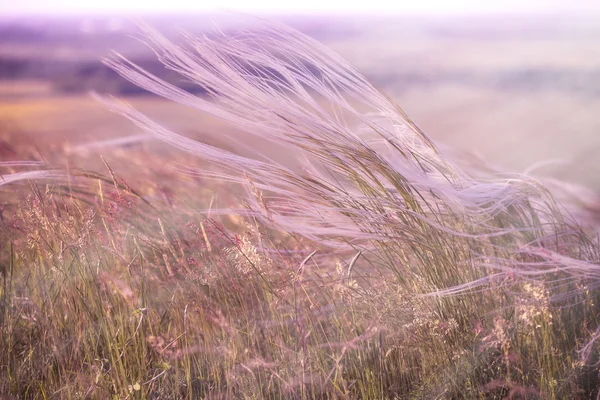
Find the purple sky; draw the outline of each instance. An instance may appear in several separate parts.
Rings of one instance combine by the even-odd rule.
[[[362,1],[352,0],[337,1],[325,0],[195,0],[74,0],[0,0],[0,16],[31,14],[43,15],[132,13],[136,14],[170,12],[194,12],[215,10],[216,6],[256,13],[324,13],[328,12],[343,13],[392,13],[446,14],[475,13],[527,13],[531,12],[556,13],[587,13],[600,11],[600,1],[588,0],[504,0],[500,1],[478,0],[369,0]]]

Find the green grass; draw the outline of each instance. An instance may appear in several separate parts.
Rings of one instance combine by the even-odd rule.
[[[171,132],[122,102],[105,100],[110,106],[163,141],[219,168],[210,169],[190,163],[186,172],[201,178],[201,184],[174,173],[162,182],[143,180],[134,185],[119,178],[119,170],[106,164],[105,174],[47,169],[26,173],[31,166],[3,163],[3,217],[0,226],[0,328],[0,394],[22,398],[277,398],[502,399],[507,398],[584,399],[597,397],[599,378],[597,345],[600,245],[591,228],[569,214],[548,189],[532,177],[483,174],[476,179],[447,158],[395,103],[373,87],[340,58],[312,40],[284,26],[266,24],[242,35],[187,38],[179,47],[148,27],[144,29],[163,63],[209,91],[212,98],[196,97],[148,75],[120,58],[106,61],[119,73],[147,90],[222,118],[249,133],[283,145],[308,161],[305,171],[296,171],[259,154],[254,158],[244,158]],[[229,204],[215,208],[201,189],[205,184],[224,191]],[[163,198],[147,195],[167,181],[175,194]],[[148,165],[160,166],[169,160],[146,154]]]

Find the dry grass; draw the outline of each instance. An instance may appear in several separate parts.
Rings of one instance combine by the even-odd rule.
[[[141,170],[135,185],[106,163],[103,175],[75,169],[63,170],[3,162],[1,245],[0,393],[25,398],[549,398],[593,398],[599,385],[595,331],[599,324],[597,312],[600,245],[582,221],[571,216],[540,181],[521,175],[500,179],[483,169],[476,177],[453,164],[395,103],[374,88],[339,57],[312,40],[281,25],[265,24],[261,30],[185,39],[187,44],[175,45],[150,28],[143,28],[164,64],[211,91],[211,98],[198,98],[158,80],[119,58],[107,62],[121,74],[150,91],[225,120],[253,137],[290,149],[307,160],[303,171],[258,153],[247,157],[171,132],[121,101],[106,102],[160,140],[186,152],[188,159],[177,153],[187,175],[165,172],[159,183]],[[131,150],[126,159],[142,157],[149,170],[162,170],[169,152],[149,154]],[[208,184],[230,196],[228,203],[215,205],[199,188]],[[210,169],[193,163],[195,156],[214,165]]]

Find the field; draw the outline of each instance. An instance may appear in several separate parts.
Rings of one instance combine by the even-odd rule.
[[[149,49],[127,35],[138,28],[119,18],[0,21],[0,303],[0,398],[491,398],[591,399],[600,396],[597,343],[599,285],[600,155],[600,31],[592,17],[544,16],[473,16],[452,18],[280,18],[283,22],[320,41],[349,62],[389,99],[297,34],[259,33],[252,41],[228,42],[241,22],[223,22],[223,36],[211,32],[197,46],[210,55],[228,54],[240,64],[206,63],[205,77],[215,65],[232,80],[186,76],[165,69]],[[155,75],[193,93],[200,109],[228,111],[225,120],[149,93],[100,62],[113,48]],[[302,59],[303,74],[293,76],[313,85],[306,94],[295,88],[287,98],[278,97],[291,77],[274,74],[261,46]],[[211,31],[208,17],[148,18],[166,37],[175,38],[174,25],[199,34]],[[90,94],[114,95],[172,132],[163,133],[124,105]],[[235,50],[257,59],[254,71],[235,57]],[[395,107],[398,103],[425,135]],[[323,72],[329,64],[341,77]],[[339,89],[349,103],[334,97]],[[369,113],[381,112],[382,124]],[[119,70],[133,80],[133,71]]]

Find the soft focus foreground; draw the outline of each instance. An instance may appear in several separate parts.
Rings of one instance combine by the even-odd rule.
[[[174,132],[154,122],[128,104],[103,98],[107,105],[132,120],[154,140],[140,136],[125,142],[97,140],[80,147],[51,141],[40,150],[7,125],[4,151],[16,161],[3,161],[2,202],[1,393],[19,398],[233,398],[594,398],[598,384],[596,331],[600,250],[594,222],[594,203],[555,181],[546,184],[521,174],[502,178],[476,159],[466,172],[455,164],[389,99],[329,50],[283,25],[268,24],[243,32],[181,38],[174,44],[149,27],[144,31],[163,63],[204,91],[192,95],[114,56],[106,64],[137,85],[191,107],[187,112],[213,114],[208,130],[229,124],[238,131],[209,144],[193,133]],[[88,151],[117,144],[120,150],[92,163],[83,157]],[[131,102],[152,116],[141,99]],[[276,157],[279,149],[298,158]]]

